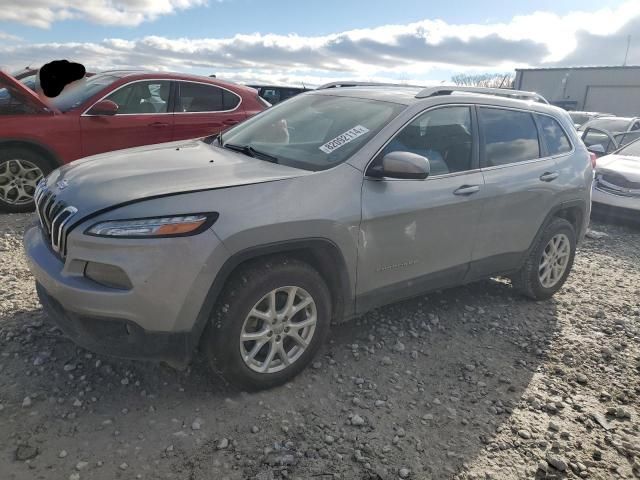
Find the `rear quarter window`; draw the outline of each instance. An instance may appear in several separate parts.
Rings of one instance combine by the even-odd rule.
[[[484,157],[483,166],[486,167],[506,165],[540,158],[540,149],[537,128],[532,114],[528,112],[489,107],[480,107],[479,112],[479,118],[483,133],[484,143]]]
[[[572,148],[571,144],[565,132],[559,123],[552,117],[545,115],[536,115],[540,128],[543,139],[546,145],[547,149],[549,155],[557,155],[570,152]]]

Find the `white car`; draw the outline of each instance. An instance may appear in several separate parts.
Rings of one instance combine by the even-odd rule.
[[[596,176],[593,186],[592,198],[594,212],[599,212],[616,217],[640,222],[640,140],[636,140],[613,153],[597,159]]]

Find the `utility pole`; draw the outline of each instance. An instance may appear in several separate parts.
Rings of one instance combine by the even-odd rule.
[[[627,42],[626,51],[624,59],[623,66],[626,66],[628,58],[629,49],[630,49],[631,40],[631,36],[630,33],[627,37]]]

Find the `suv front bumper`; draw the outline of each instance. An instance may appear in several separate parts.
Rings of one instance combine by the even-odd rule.
[[[184,366],[190,358],[193,348],[190,334],[183,332],[174,333],[146,331],[133,322],[114,318],[99,318],[80,315],[64,309],[61,304],[50,295],[40,283],[36,282],[36,288],[39,299],[46,313],[65,334],[76,344],[93,352],[104,355],[130,359],[142,359],[158,361],[164,361],[175,366]]]
[[[69,239],[69,253],[64,261],[54,253],[38,225],[34,225],[25,232],[23,243],[30,269],[36,280],[38,294],[46,311],[64,332],[80,345],[95,352],[124,358],[158,360],[180,366],[188,362],[199,340],[199,335],[202,331],[201,310],[218,268],[217,262],[210,258],[211,252],[221,245],[211,230],[189,237],[134,241],[86,237],[81,234]],[[107,287],[85,277],[84,270],[89,262],[106,263],[123,269],[131,281],[132,288],[125,290]]]

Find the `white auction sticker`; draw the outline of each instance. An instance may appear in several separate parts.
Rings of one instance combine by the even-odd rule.
[[[318,148],[328,154],[348,143],[369,132],[369,129],[360,125],[358,125],[353,128],[336,137]]]

